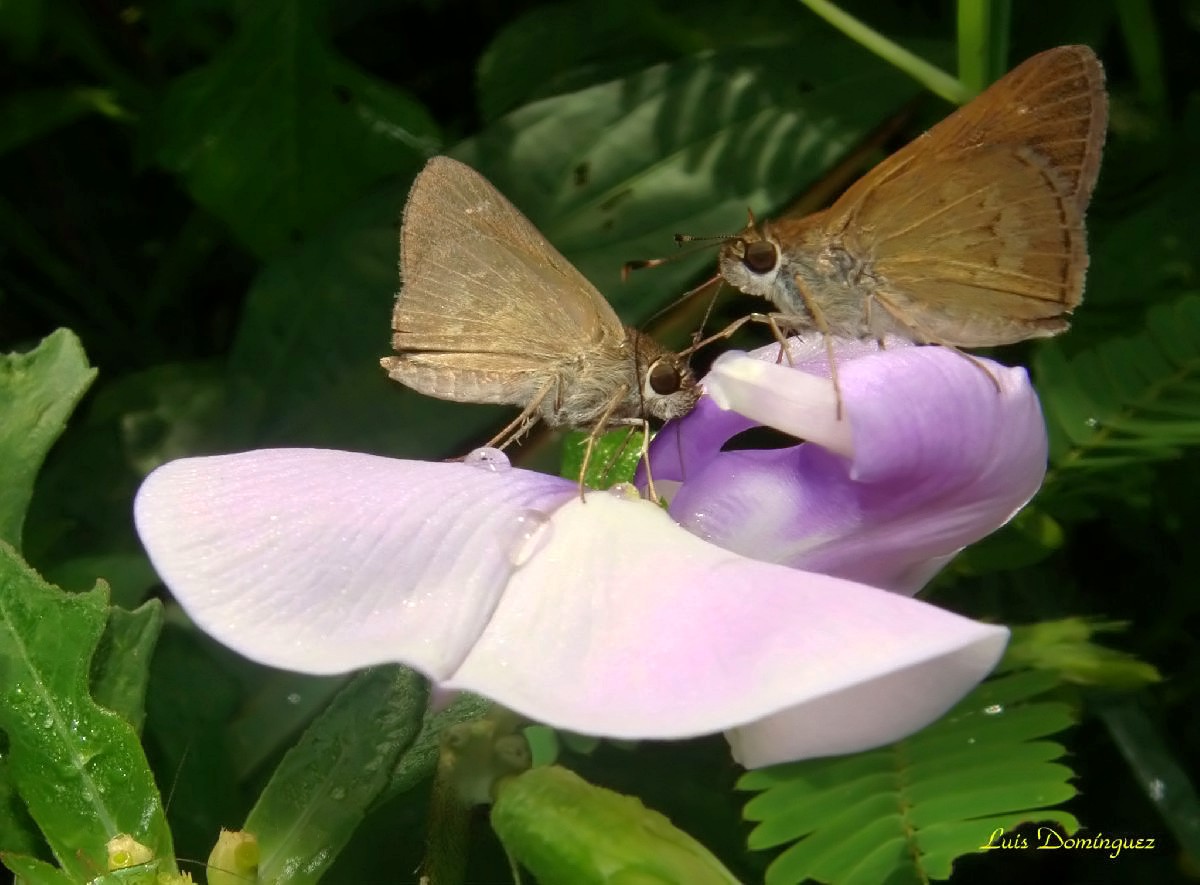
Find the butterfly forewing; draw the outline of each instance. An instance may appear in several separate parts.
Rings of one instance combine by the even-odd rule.
[[[936,154],[959,153],[974,147],[1007,144],[1024,146],[1041,154],[1062,182],[1062,188],[1081,210],[1086,206],[1097,179],[1107,123],[1107,99],[1102,66],[1092,50],[1085,46],[1063,46],[1040,53],[1021,64],[968,104],[929,131],[928,138]]]
[[[918,189],[912,182],[895,181],[880,188],[860,207],[857,222],[874,230],[871,245],[880,304],[920,332],[919,339],[968,347],[1001,344],[1055,333],[1065,328],[1065,321],[1055,320],[1080,302],[1087,259],[1083,220],[1071,198],[1059,192],[1053,172],[1038,153],[1002,146],[983,149],[977,157],[949,160]],[[901,227],[889,212],[892,201],[907,204],[901,213],[909,222]],[[981,159],[990,172],[986,178],[972,173]],[[894,188],[905,192],[892,199]]]
[[[1095,182],[1108,112],[1101,67],[1089,48],[1068,45],[1031,58],[970,103],[870,171],[821,217],[821,242],[839,242],[862,260],[878,284],[874,299],[897,320],[897,332],[921,341],[968,346],[995,345],[1054,334],[1068,327],[1061,317],[1081,301],[1087,258],[1083,212]],[[838,297],[831,287],[826,298]]]
[[[607,339],[624,336],[622,324],[598,291],[543,238],[533,226],[503,195],[473,169],[447,157],[432,159],[415,181],[404,215],[401,242],[401,288],[393,316],[394,346],[398,352],[424,352],[427,361],[439,352],[505,354],[529,359],[532,368],[542,368]],[[508,296],[516,288],[521,297]]]

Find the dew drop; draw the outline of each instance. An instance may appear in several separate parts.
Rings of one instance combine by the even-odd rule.
[[[541,511],[530,509],[519,511],[515,519],[515,529],[509,549],[509,561],[518,568],[528,562],[548,541],[550,534],[550,517]]]
[[[997,704],[992,704],[983,708],[982,712],[986,715],[997,715],[1003,713],[1004,709],[1003,705]]]
[[[640,491],[633,483],[627,482],[621,482],[613,485],[607,489],[609,493],[623,499],[637,500],[641,497]]]
[[[293,692],[288,694],[286,698],[288,704],[293,705],[298,705],[301,700],[301,696],[298,692]]]
[[[495,473],[505,472],[511,468],[510,461],[502,451],[493,447],[481,447],[473,450],[464,457],[464,463]]]
[[[330,798],[338,802],[346,798],[346,790],[341,787],[335,787],[330,792]]]
[[[1148,781],[1148,792],[1150,797],[1157,802],[1162,802],[1166,795],[1167,790],[1165,782],[1159,778],[1153,778]]]

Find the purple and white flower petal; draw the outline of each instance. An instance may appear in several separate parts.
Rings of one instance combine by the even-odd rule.
[[[800,757],[848,752],[896,740],[934,720],[993,668],[1008,633],[872,587],[739,556],[689,535],[655,505],[597,492],[580,501],[575,483],[534,473],[450,463],[422,463],[319,450],[268,450],[170,463],[149,476],[135,507],[139,531],[163,579],[198,624],[220,641],[256,661],[303,672],[333,673],[390,660],[412,665],[445,687],[472,690],[551,726],[605,737],[676,738],[733,729],[732,741],[743,765],[754,766]]]
[[[749,557],[838,576],[902,592],[914,593],[958,550],[1004,524],[1037,491],[1045,471],[1047,441],[1041,410],[1025,371],[937,347],[916,347],[889,340],[886,350],[865,342],[836,341],[843,419],[839,421],[822,337],[791,339],[792,365],[776,363],[778,344],[749,354],[722,354],[704,382],[709,395],[691,415],[666,427],[650,450],[656,481],[680,481],[671,503],[671,515],[699,536]],[[733,436],[761,423],[808,440],[788,448],[721,451]]]

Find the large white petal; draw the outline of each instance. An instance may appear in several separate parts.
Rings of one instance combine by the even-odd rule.
[[[745,558],[704,542],[677,527],[664,512],[650,503],[591,493],[585,502],[571,500],[555,514],[550,532],[538,554],[516,572],[490,623],[450,684],[482,693],[537,720],[582,733],[627,738],[676,738],[730,729],[786,712],[785,735],[801,756],[844,752],[894,741],[933,721],[993,668],[1009,635],[1004,628],[975,622],[908,598],[844,580]],[[747,764],[764,764],[776,739],[766,732],[752,732],[742,742],[759,741],[742,755]]]
[[[488,622],[528,541],[555,509],[578,492],[569,481],[520,470],[497,472],[465,464],[404,461],[347,452],[306,449],[275,449],[170,462],[149,475],[134,502],[137,528],[157,571],[199,627],[244,656],[277,667],[309,673],[337,673],[380,662],[405,661],[437,679],[450,675]]]

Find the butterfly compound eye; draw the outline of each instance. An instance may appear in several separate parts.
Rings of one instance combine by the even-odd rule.
[[[682,380],[679,371],[669,363],[660,361],[655,363],[651,368],[648,375],[648,382],[650,387],[656,394],[665,395],[676,393],[680,390]]]
[[[778,261],[778,255],[775,245],[767,241],[760,240],[746,244],[742,263],[750,271],[757,274],[763,274],[774,270]]]

